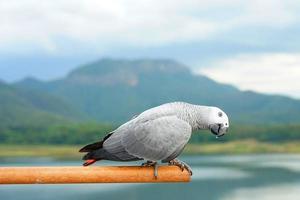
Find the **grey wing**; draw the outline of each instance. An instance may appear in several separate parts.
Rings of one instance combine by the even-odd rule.
[[[171,156],[174,152],[179,151],[183,148],[188,141],[191,135],[192,129],[190,125],[186,122],[180,119],[175,116],[165,116],[156,119],[142,122],[137,122],[134,124],[132,124],[127,133],[123,135],[122,140],[122,145],[129,154],[137,157],[155,161],[159,160],[163,160]]]
[[[104,141],[103,145],[103,149],[106,153],[106,159],[110,160],[119,161],[128,161],[141,160],[141,158],[139,158],[127,152],[125,148],[122,144],[122,142],[123,132],[117,129],[108,139]],[[123,130],[125,129],[120,129]]]

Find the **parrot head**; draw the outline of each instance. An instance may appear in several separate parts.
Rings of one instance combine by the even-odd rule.
[[[220,109],[216,107],[212,107],[209,117],[209,121],[208,122],[209,126],[208,126],[210,130],[216,137],[220,137],[224,135],[228,130],[229,126],[229,121],[228,117],[226,113]]]

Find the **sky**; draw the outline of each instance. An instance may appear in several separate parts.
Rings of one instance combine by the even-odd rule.
[[[65,75],[75,67],[104,57],[117,58],[171,58],[188,65],[196,73],[203,74],[219,82],[231,84],[243,90],[252,90],[265,93],[286,95],[300,99],[300,0],[253,0],[249,1],[241,0],[209,0],[205,1],[197,0],[141,0],[137,1],[129,0],[116,0],[112,1],[98,0],[0,0],[0,79],[9,82],[17,81],[28,76],[34,77],[44,80],[56,79]]]

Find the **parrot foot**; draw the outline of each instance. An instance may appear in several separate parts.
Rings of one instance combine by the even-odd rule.
[[[180,167],[180,168],[183,172],[185,168],[189,173],[192,177],[192,173],[193,174],[191,167],[187,164],[185,162],[181,161],[178,159],[174,159],[170,161],[169,160],[169,165],[174,165]]]
[[[153,165],[154,169],[154,176],[156,180],[158,176],[158,165],[156,161],[148,161],[144,163],[142,163],[142,166],[148,167],[152,167]]]

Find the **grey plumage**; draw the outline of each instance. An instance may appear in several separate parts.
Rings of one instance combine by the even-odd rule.
[[[100,160],[129,161],[145,159],[145,160],[169,162],[175,158],[181,153],[191,136],[192,131],[200,129],[209,129],[211,124],[219,124],[216,112],[222,112],[221,110],[215,107],[201,106],[180,102],[176,102],[162,105],[145,111],[126,123],[122,125],[111,133],[101,141],[96,143],[85,146],[80,150],[80,152],[90,152],[84,156],[85,160],[91,159]],[[222,127],[220,125],[218,131],[223,133],[226,127],[226,131],[229,125],[227,115],[224,113],[225,120],[222,120]]]

